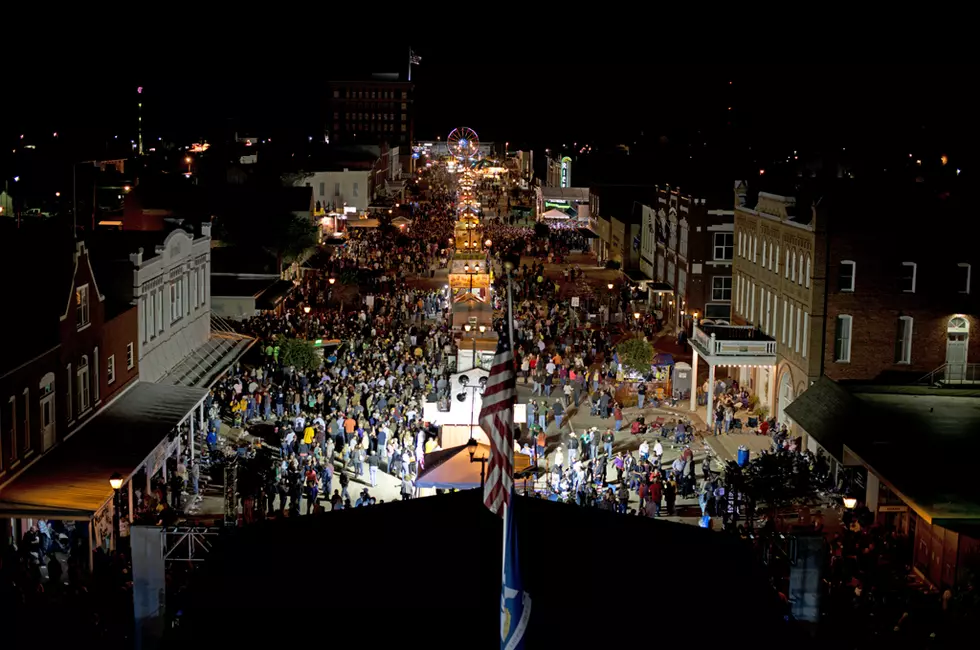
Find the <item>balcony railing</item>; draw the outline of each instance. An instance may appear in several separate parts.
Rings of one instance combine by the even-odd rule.
[[[736,356],[741,357],[764,356],[776,356],[776,341],[753,327],[704,325],[695,327],[693,334],[694,342],[710,356]]]

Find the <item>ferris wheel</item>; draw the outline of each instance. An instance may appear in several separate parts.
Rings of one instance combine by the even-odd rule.
[[[447,145],[450,153],[456,157],[466,159],[476,156],[479,151],[479,141],[477,133],[472,129],[468,127],[460,127],[453,130],[447,138]]]

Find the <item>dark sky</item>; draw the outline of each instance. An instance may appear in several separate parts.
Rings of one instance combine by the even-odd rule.
[[[464,57],[446,50],[418,47],[423,62],[412,70],[416,89],[416,138],[430,138],[462,125],[473,127],[485,141],[508,140],[515,146],[553,147],[574,141],[629,142],[641,136],[698,139],[698,131],[713,136],[729,122],[756,147],[780,150],[849,145],[869,149],[928,148],[962,156],[977,143],[977,123],[972,114],[968,80],[975,77],[976,67],[936,66],[677,66],[633,60],[605,63],[579,63],[576,58]],[[144,127],[148,142],[158,136],[189,141],[199,135],[216,138],[238,129],[258,135],[315,135],[322,113],[324,84],[310,76],[280,71],[276,74],[228,75],[218,80],[196,78],[100,79],[51,84],[11,82],[11,96],[27,99],[7,105],[2,138],[8,155],[21,132],[40,147],[56,130],[63,141],[96,150],[114,135],[135,139],[137,86],[144,85]],[[406,72],[408,48],[391,48],[356,64],[324,62],[317,77],[324,80],[367,72]]]

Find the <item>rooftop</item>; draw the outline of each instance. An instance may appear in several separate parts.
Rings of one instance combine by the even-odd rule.
[[[208,390],[139,382],[129,389],[75,434],[29,467],[0,491],[0,514],[13,517],[53,517],[87,519],[100,509],[113,494],[108,479],[116,471],[127,479],[146,461],[153,462],[148,457],[167,436],[206,395]]]
[[[896,492],[902,496],[917,513],[928,521],[941,525],[949,523],[980,524],[980,496],[974,480],[975,462],[980,450],[980,391],[932,388],[928,387],[844,385],[822,377],[787,408],[787,414],[832,454],[840,458],[850,454],[867,466]],[[923,479],[920,466],[909,460],[913,457],[932,458],[937,471]]]

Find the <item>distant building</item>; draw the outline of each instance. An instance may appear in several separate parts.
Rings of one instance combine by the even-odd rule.
[[[373,79],[350,81],[333,81],[328,83],[327,122],[331,142],[343,144],[371,144],[383,142],[410,147],[414,137],[414,83],[399,80],[397,75],[376,75]]]
[[[546,158],[546,171],[545,186],[552,187],[568,188],[572,187],[572,159],[568,156],[563,156],[559,158],[554,158],[549,155]]]
[[[642,273],[654,282],[649,285],[652,301],[663,313],[666,321],[686,325],[695,315],[727,324],[731,317],[731,306],[734,215],[729,192],[702,193],[690,194],[680,187],[658,186],[656,202],[643,206],[639,267]]]

